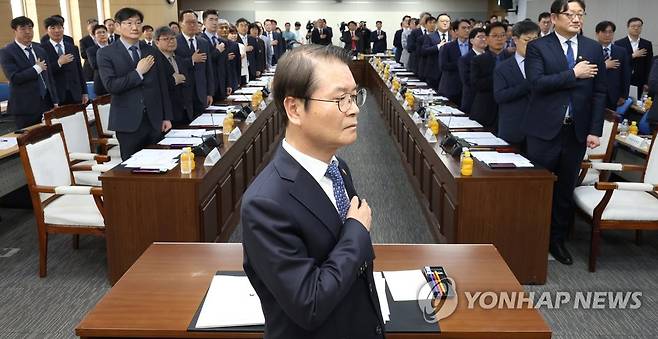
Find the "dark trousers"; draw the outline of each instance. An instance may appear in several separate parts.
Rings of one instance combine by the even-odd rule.
[[[26,114],[14,115],[15,124],[17,129],[22,129],[42,122],[43,113],[52,109],[53,107],[53,103],[48,92],[43,99],[38,96],[36,97],[41,99],[41,108],[39,114]]]
[[[460,105],[462,102],[462,97],[461,93],[459,94],[454,95],[450,96],[447,96],[450,102],[454,103],[456,105]]]
[[[247,83],[247,76],[241,76],[240,81],[240,86],[245,86]]]
[[[395,57],[396,62],[400,63],[400,61],[403,49],[401,48],[396,48]]]
[[[563,242],[567,235],[570,223],[574,213],[573,193],[580,170],[580,166],[586,150],[586,144],[577,140],[573,125],[563,125],[560,133],[553,140],[544,140],[531,136],[526,136],[527,146],[527,156],[533,162],[546,168],[557,176],[557,180],[554,184],[552,206],[550,239],[551,243]]]
[[[154,129],[149,120],[146,111],[143,114],[143,118],[137,130],[133,132],[116,132],[116,136],[119,142],[122,160],[126,160],[134,154],[147,146],[156,144],[162,137],[162,133],[160,128]]]
[[[73,100],[73,98],[71,92],[67,90],[65,93],[65,97],[64,98],[60,98],[60,105],[76,104],[80,104],[82,102]]]

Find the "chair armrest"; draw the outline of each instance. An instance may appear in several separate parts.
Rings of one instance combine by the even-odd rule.
[[[104,137],[102,138],[93,138],[91,139],[91,143],[101,145],[119,145],[118,139],[117,139],[114,137]]]
[[[582,162],[581,165],[581,169],[588,169],[590,168],[602,171],[637,171],[641,172],[645,171],[646,167],[639,165],[635,165],[616,163],[592,162]]]
[[[594,185],[597,190],[615,190],[638,191],[642,191],[647,192],[658,191],[658,185],[654,185],[646,183],[624,182],[598,182]]]
[[[85,195],[93,195],[102,196],[102,188],[97,187],[85,186],[46,186],[38,185],[33,188],[39,193],[52,193],[60,195],[66,194]]]
[[[115,167],[117,165],[115,164],[96,164],[94,165],[75,165],[71,166],[71,170],[74,171],[92,171],[101,173],[106,172]]]
[[[601,160],[605,158],[605,154],[593,154],[591,155],[587,155],[586,161],[587,160]]]
[[[98,154],[92,153],[69,153],[69,156],[70,160],[95,160],[95,156]]]

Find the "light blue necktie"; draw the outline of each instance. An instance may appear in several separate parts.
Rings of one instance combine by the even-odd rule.
[[[61,44],[57,43],[59,44],[56,44],[57,52],[58,56],[60,56],[64,54],[62,48]]]
[[[341,175],[339,170],[337,161],[332,161],[328,167],[325,176],[332,180],[333,186],[333,190],[336,203],[341,220],[344,222],[349,208],[349,200],[346,193],[343,179]]]

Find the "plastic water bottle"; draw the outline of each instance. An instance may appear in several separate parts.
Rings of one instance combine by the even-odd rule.
[[[629,127],[628,120],[626,119],[625,118],[619,127],[619,132],[620,136],[625,137],[628,135]]]

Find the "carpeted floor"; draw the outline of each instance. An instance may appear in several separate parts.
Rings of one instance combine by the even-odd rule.
[[[110,289],[106,279],[104,239],[82,236],[79,250],[72,250],[70,236],[60,235],[52,236],[49,245],[48,278],[38,279],[38,253],[35,222],[31,210],[0,209],[0,333],[0,338],[74,338],[74,328],[86,313]],[[541,292],[614,291],[642,291],[641,306],[638,310],[577,310],[570,308],[540,309],[552,330],[555,338],[658,338],[658,327],[654,324],[658,310],[658,234],[646,232],[642,246],[635,245],[633,232],[606,232],[603,239],[598,271],[590,274],[586,265],[589,240],[589,225],[584,221],[577,218],[575,235],[569,244],[575,259],[574,266],[564,266],[554,261],[549,261],[548,283],[542,286],[526,286],[527,291]],[[373,240],[377,243],[434,243],[400,162],[400,158],[386,130],[375,103],[369,100],[359,119],[359,139],[357,143],[341,151],[340,155],[349,163],[359,195],[368,199],[373,211]],[[242,230],[238,227],[229,241],[240,242]],[[18,252],[9,257],[1,257],[7,251],[2,248],[18,248]]]

